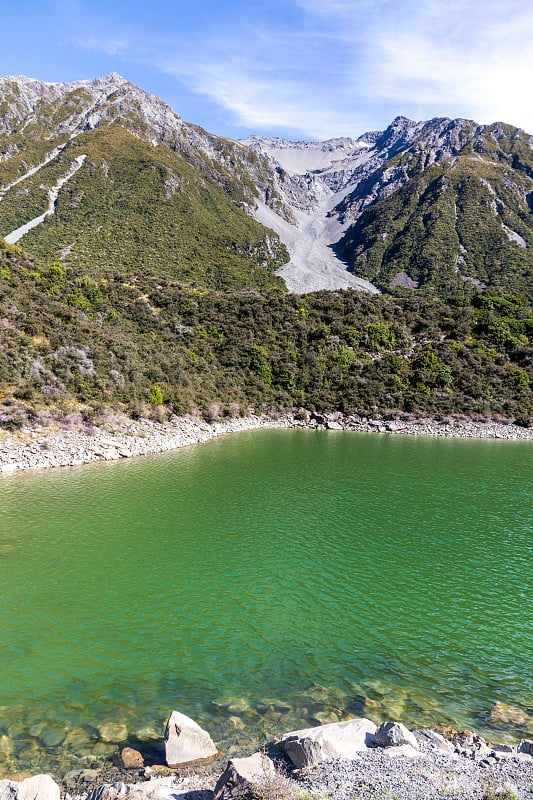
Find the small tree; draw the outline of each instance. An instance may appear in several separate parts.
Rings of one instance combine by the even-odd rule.
[[[161,389],[159,385],[155,384],[151,389],[149,395],[149,402],[153,405],[161,405],[163,402],[163,394]]]

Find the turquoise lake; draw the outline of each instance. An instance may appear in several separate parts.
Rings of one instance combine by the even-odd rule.
[[[105,760],[117,747],[104,741],[99,726],[107,722],[121,723],[131,744],[162,736],[166,716],[174,707],[201,722],[225,753],[243,752],[293,728],[364,714],[376,720],[399,718],[410,726],[442,722],[473,729],[499,741],[533,733],[531,725],[495,731],[488,721],[492,705],[499,700],[533,716],[533,522],[532,499],[533,443],[439,439],[351,433],[271,430],[243,433],[157,457],[8,476],[0,479],[0,776],[16,768],[48,769],[52,774]]]

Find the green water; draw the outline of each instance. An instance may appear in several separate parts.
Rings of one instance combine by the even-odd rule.
[[[377,720],[393,716],[411,725],[447,721],[486,732],[490,707],[499,700],[533,714],[533,518],[531,506],[533,447],[530,443],[444,440],[311,431],[259,431],[228,437],[197,447],[147,459],[4,477],[0,482],[0,774],[20,766],[54,771],[101,762],[117,748],[97,731],[104,721],[124,723],[130,743],[148,742],[150,728],[161,737],[166,714],[175,707],[203,723],[226,753],[247,749],[295,727],[364,713]]]

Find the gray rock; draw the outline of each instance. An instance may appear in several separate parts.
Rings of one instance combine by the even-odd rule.
[[[357,718],[338,723],[332,723],[321,726],[290,732],[283,735],[281,745],[296,768],[315,765],[328,760],[337,758],[356,759],[358,753],[367,749],[370,745],[376,730],[376,724],[365,718]]]
[[[214,800],[233,800],[237,798],[243,798],[250,797],[256,790],[274,777],[275,773],[274,765],[270,758],[261,753],[256,753],[248,757],[230,760],[223,774],[219,777],[214,790]]]
[[[419,746],[415,736],[401,723],[389,721],[381,724],[372,740],[373,746],[386,747],[396,747],[404,745],[408,745],[417,750]]]
[[[533,757],[533,740],[524,739],[520,743],[518,747],[518,752],[528,755]]]
[[[417,738],[421,743],[428,744],[431,749],[450,754],[453,754],[453,748],[450,743],[442,735],[430,728],[417,731]]]
[[[129,792],[128,786],[122,782],[118,782],[112,785],[103,784],[96,787],[88,794],[86,800],[117,800],[117,798],[124,798]]]
[[[28,778],[20,782],[18,786],[17,800],[60,800],[60,790],[58,784],[48,775],[44,774],[40,774]]]
[[[18,788],[18,783],[8,780],[0,780],[0,800],[16,800],[17,796]]]
[[[208,732],[204,730],[193,720],[180,712],[172,711],[167,723],[164,736],[165,754],[167,765],[171,768],[193,763],[206,761],[212,759],[218,755],[218,751]]]
[[[517,746],[508,744],[495,744],[492,749],[496,753],[508,753],[513,754],[517,752]]]

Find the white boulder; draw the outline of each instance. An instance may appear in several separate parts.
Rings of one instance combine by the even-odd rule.
[[[371,745],[377,727],[373,722],[365,718],[357,718],[337,723],[332,723],[312,728],[304,729],[287,733],[282,737],[282,745],[288,757],[297,768],[315,765],[328,760],[337,758],[356,759],[358,753],[365,750]]]
[[[60,800],[60,790],[58,784],[48,775],[44,774],[40,774],[25,779],[18,784],[17,800]]]
[[[174,710],[169,717],[166,727],[164,737],[165,754],[167,765],[171,768],[212,759],[218,755],[218,751],[208,732],[201,728],[195,721],[183,714]]]

